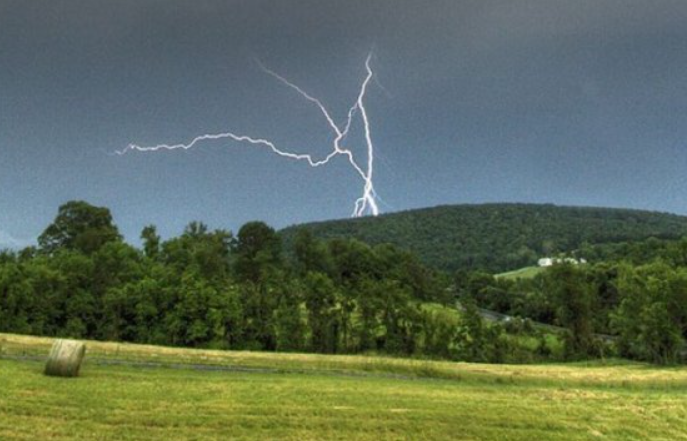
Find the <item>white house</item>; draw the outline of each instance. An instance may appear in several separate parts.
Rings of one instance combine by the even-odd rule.
[[[546,257],[538,260],[538,267],[549,267],[555,264],[565,263],[569,263],[574,265],[583,264],[587,263],[586,259],[577,259],[568,257],[566,258],[556,258]]]
[[[542,258],[538,260],[538,266],[541,267],[549,267],[553,265],[553,259],[551,258]]]

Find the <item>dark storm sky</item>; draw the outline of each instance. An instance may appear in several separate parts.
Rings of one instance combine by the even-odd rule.
[[[265,150],[231,142],[206,143],[194,151],[108,156],[132,142],[144,145],[188,141],[199,134],[231,131],[271,139],[284,149],[325,154],[333,139],[318,111],[256,67],[256,58],[320,98],[342,120],[364,76],[364,59],[371,49],[376,79],[366,100],[378,155],[375,182],[385,212],[440,204],[515,201],[633,207],[687,214],[687,2],[681,0],[473,0],[428,1],[414,0],[76,1],[0,0],[0,246],[29,244],[51,222],[59,205],[75,198],[110,207],[122,232],[134,243],[144,224],[155,223],[165,238],[179,233],[190,220],[200,219],[212,226],[235,230],[247,220],[260,219],[278,227],[300,222],[349,216],[363,184],[341,158],[328,167],[316,169],[272,155]]]

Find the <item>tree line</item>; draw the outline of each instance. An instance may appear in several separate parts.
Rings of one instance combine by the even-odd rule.
[[[185,346],[276,351],[306,351],[322,353],[356,353],[370,351],[410,355],[442,355],[434,328],[455,326],[455,317],[446,317],[425,304],[450,305],[452,301],[446,277],[420,264],[414,256],[388,244],[372,247],[354,240],[319,241],[306,232],[299,234],[291,258],[285,257],[279,235],[262,221],[244,224],[235,236],[227,230],[210,230],[200,222],[191,222],[180,236],[162,241],[153,225],[143,228],[141,250],[124,243],[108,209],[75,200],[60,207],[57,217],[38,239],[38,246],[0,254],[0,332]],[[451,320],[450,326],[440,321]]]
[[[306,229],[298,231],[285,251],[280,234],[262,222],[248,222],[236,232],[209,229],[201,222],[190,222],[179,236],[163,241],[152,224],[141,231],[142,247],[136,248],[123,241],[108,209],[77,200],[61,206],[56,217],[39,238],[38,245],[16,252],[0,251],[0,332],[209,348],[328,353],[375,353],[483,362],[528,362],[569,360],[617,356],[662,363],[683,361],[687,336],[687,241],[649,240],[641,243],[583,248],[579,251],[608,259],[589,265],[556,265],[533,279],[505,280],[483,271],[460,270],[451,275],[427,267],[414,255],[388,243],[372,246],[354,239],[318,239]],[[513,318],[496,324],[483,320],[479,307],[507,314]],[[553,331],[537,323],[561,326],[564,332]]]

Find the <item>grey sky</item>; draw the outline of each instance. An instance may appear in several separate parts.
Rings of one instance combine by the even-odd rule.
[[[378,157],[375,185],[389,211],[448,203],[514,201],[634,207],[686,214],[687,171],[687,2],[624,0],[422,1],[418,0],[274,1],[0,1],[0,232],[0,247],[35,238],[53,218],[59,205],[74,198],[110,207],[125,236],[133,242],[144,225],[154,222],[165,236],[175,235],[192,219],[204,220],[212,226],[235,229],[250,219],[262,219],[277,227],[299,222],[348,216],[362,184],[342,160],[317,171],[237,143],[214,142],[189,152],[113,157],[107,154],[130,143],[150,144],[188,141],[199,134],[230,131],[269,138],[289,150],[326,154],[332,138],[317,110],[258,69],[255,57],[323,100],[338,119],[343,118],[364,75],[363,61],[371,49],[377,80],[367,99]]]

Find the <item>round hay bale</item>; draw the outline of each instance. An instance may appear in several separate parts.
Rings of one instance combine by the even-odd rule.
[[[44,371],[45,375],[64,377],[78,377],[80,368],[85,355],[86,347],[84,343],[72,340],[56,339],[52,347]]]

